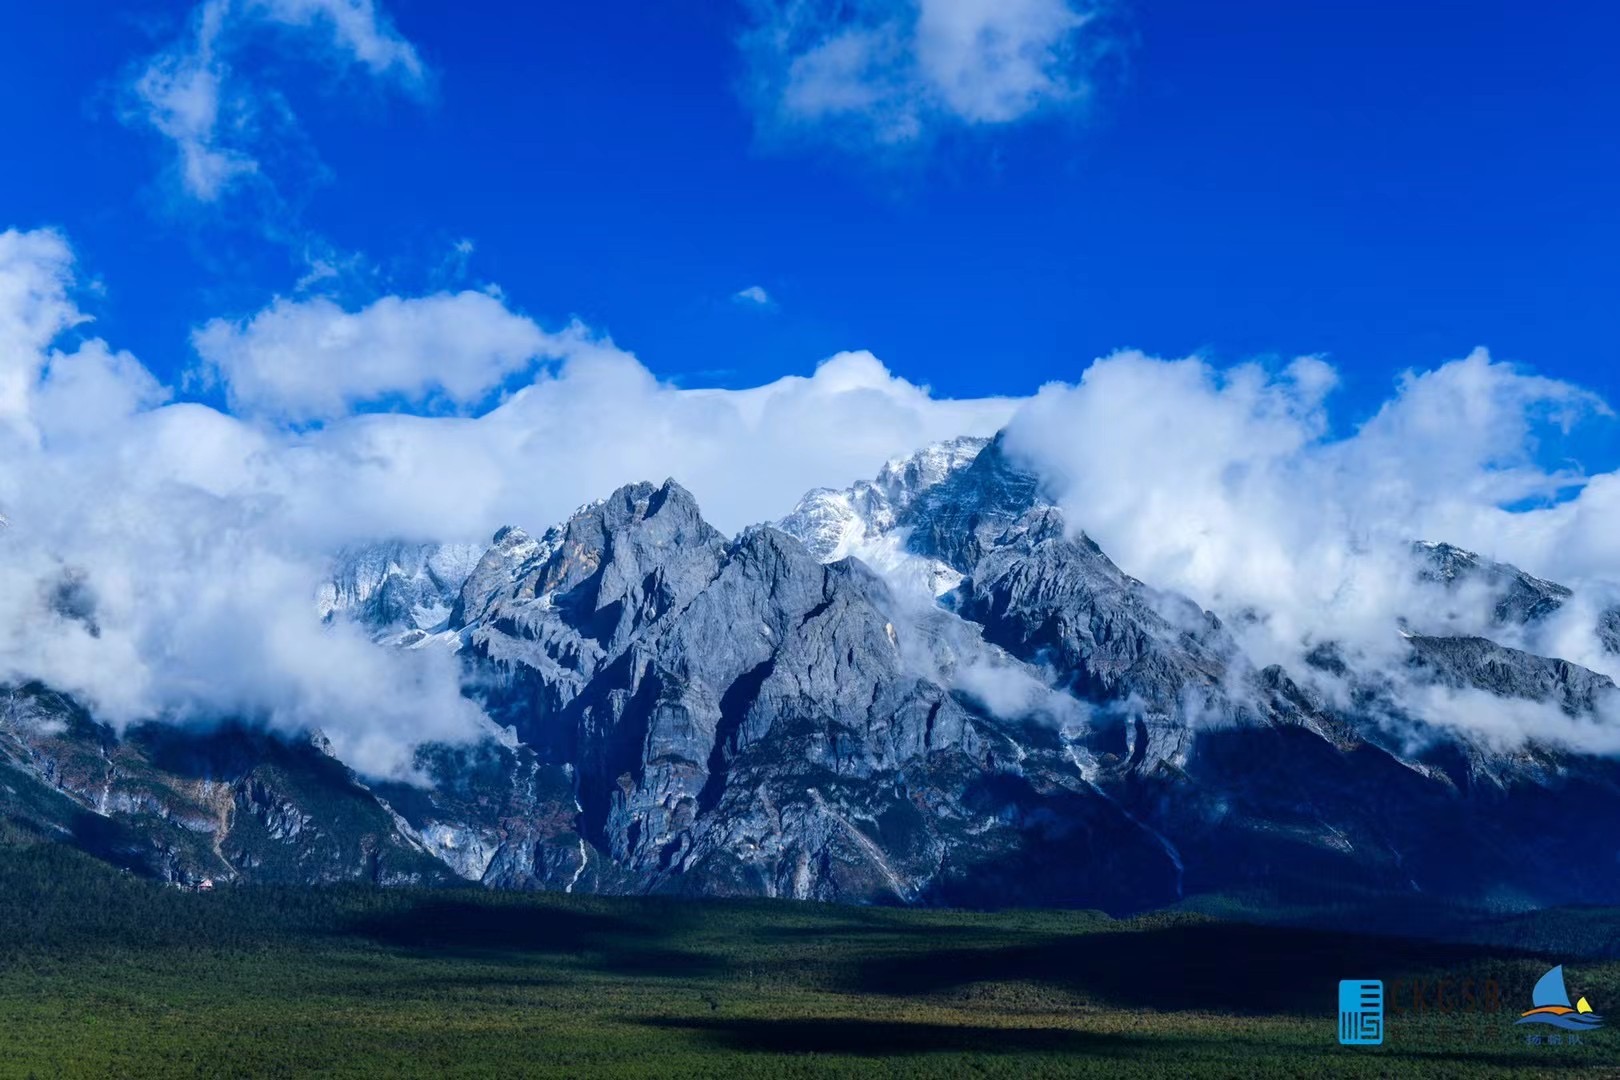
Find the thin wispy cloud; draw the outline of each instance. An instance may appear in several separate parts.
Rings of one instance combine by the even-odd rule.
[[[1003,127],[1044,114],[1073,114],[1085,108],[1092,97],[1097,60],[1116,45],[1103,28],[1097,6],[1084,0],[858,0],[851,4],[823,0],[753,0],[751,27],[738,40],[749,73],[743,90],[767,138],[812,138],[838,143],[855,150],[893,150],[922,145],[948,130]]]
[[[758,285],[753,285],[740,290],[732,295],[733,301],[742,305],[763,308],[773,307],[775,303],[770,294],[762,287]]]
[[[192,13],[183,36],[146,61],[131,79],[124,117],[130,124],[151,128],[171,145],[176,190],[188,199],[213,203],[250,178],[262,176],[264,151],[293,121],[280,94],[257,79],[241,55],[248,42],[285,40],[288,50],[340,71],[356,70],[378,83],[417,96],[427,91],[429,73],[414,46],[402,37],[374,0],[204,0]]]

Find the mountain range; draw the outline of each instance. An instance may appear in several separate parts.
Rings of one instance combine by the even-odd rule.
[[[630,484],[538,534],[506,526],[485,546],[384,543],[340,553],[313,601],[320,619],[358,624],[383,648],[446,650],[459,660],[465,691],[490,720],[481,740],[419,746],[410,779],[369,780],[342,763],[318,730],[294,739],[225,716],[208,725],[147,722],[116,732],[67,695],[35,682],[0,689],[0,838],[69,843],[137,872],[171,881],[481,883],[489,887],[975,906],[1072,905],[1123,913],[1257,887],[1294,902],[1350,895],[1456,903],[1501,910],[1610,901],[1620,894],[1620,840],[1591,823],[1620,821],[1620,761],[1549,741],[1498,741],[1434,717],[1437,699],[1473,709],[1545,708],[1600,730],[1620,715],[1620,692],[1606,675],[1516,647],[1571,600],[1569,589],[1443,543],[1412,544],[1411,579],[1484,612],[1468,634],[1417,617],[1389,626],[1393,665],[1326,638],[1288,667],[1251,660],[1239,630],[1256,612],[1217,613],[1125,574],[997,439],[955,439],[886,465],[873,481],[810,493],[782,520],[728,537],[706,523],[694,498],[676,482]],[[1598,639],[1620,654],[1620,608],[1600,615]]]

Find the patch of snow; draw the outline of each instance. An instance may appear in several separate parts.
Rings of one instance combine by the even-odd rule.
[[[483,877],[496,853],[497,845],[468,828],[437,822],[426,825],[418,834],[425,850],[442,861],[461,877],[475,882]]]
[[[588,849],[582,837],[578,839],[580,863],[573,876],[565,887],[565,893],[571,893],[583,874],[588,864]]]
[[[395,542],[346,549],[335,559],[331,578],[316,589],[315,605],[322,620],[351,619],[384,636],[396,629],[434,631],[443,629],[462,586],[484,556],[484,546],[468,544],[414,544]]]
[[[973,461],[989,442],[980,438],[958,438],[934,444],[908,456],[896,458],[885,464],[873,481],[860,481],[846,490],[818,489],[807,493],[792,512],[775,526],[800,540],[820,561],[830,562],[854,555],[878,569],[877,562],[893,563],[903,550],[903,536],[886,545],[880,542],[890,539],[899,515],[922,493]]]

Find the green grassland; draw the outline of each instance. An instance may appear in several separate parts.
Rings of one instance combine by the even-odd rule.
[[[1620,1022],[1571,1046],[1529,1046],[1512,1022],[1549,964],[1566,962],[1571,987],[1620,1020],[1620,961],[1612,959],[1620,917],[1608,912],[1567,913],[1534,927],[1515,923],[1512,945],[1438,944],[1247,923],[1184,911],[1119,921],[1085,911],[978,913],[851,908],[780,902],[700,902],[487,893],[479,890],[233,889],[194,896],[128,877],[53,844],[0,849],[0,1075],[25,1077],[536,1076],[1230,1076],[1234,1077],[1620,1075]],[[1392,1015],[1384,1047],[1353,1050],[1336,1045],[1335,986],[1340,977],[1500,980],[1506,1003],[1501,1011]]]

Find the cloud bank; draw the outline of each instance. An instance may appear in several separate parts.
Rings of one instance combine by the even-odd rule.
[[[1131,574],[1186,594],[1229,619],[1257,660],[1297,666],[1304,649],[1331,638],[1378,662],[1398,655],[1397,617],[1439,619],[1448,633],[1486,629],[1483,606],[1440,603],[1414,583],[1408,541],[1443,538],[1577,588],[1575,600],[1520,645],[1619,674],[1592,634],[1595,613],[1617,598],[1620,477],[1545,467],[1539,442],[1608,409],[1585,390],[1475,354],[1404,377],[1389,400],[1359,427],[1336,434],[1328,413],[1335,372],[1321,359],[1303,358],[1281,370],[1122,353],[1093,362],[1076,383],[1048,385],[1028,399],[947,400],[892,374],[869,352],[839,353],[806,375],[743,390],[681,389],[657,379],[634,355],[578,325],[551,331],[482,292],[387,298],[353,312],[324,300],[279,300],[250,318],[206,323],[195,335],[200,373],[222,384],[231,412],[177,399],[133,356],[91,335],[74,291],[73,251],[56,232],[0,232],[0,515],[0,680],[40,678],[81,696],[110,721],[238,715],[290,730],[320,726],[346,761],[369,773],[399,775],[418,741],[474,737],[486,722],[458,693],[454,663],[432,650],[396,652],[319,621],[312,598],[333,551],[383,539],[483,542],[505,523],[540,530],[626,482],[675,476],[723,531],[781,516],[805,490],[871,477],[885,460],[942,438],[1008,429],[1008,450],[1036,464],[1069,514]],[[1590,733],[1536,724],[1527,714],[1495,712],[1475,732],[1534,731],[1574,742]],[[1436,723],[1465,724],[1473,705],[1434,709]]]
[[[1093,65],[1110,43],[1098,26],[1096,5],[1078,0],[857,0],[853,4],[820,0],[756,0],[751,4],[752,24],[739,41],[749,73],[745,91],[764,134],[784,136],[813,135],[860,148],[893,148],[925,143],[946,130],[1011,124],[1042,113],[1077,111],[1091,97]]]
[[[1426,372],[1408,372],[1376,414],[1346,434],[1334,435],[1326,406],[1337,377],[1326,362],[1306,357],[1277,372],[1252,364],[1221,370],[1198,358],[1166,361],[1131,352],[1092,363],[1078,383],[1048,385],[1023,407],[1008,429],[1008,448],[1043,473],[1073,526],[1082,528],[1129,573],[1156,586],[1180,591],[1226,618],[1254,659],[1304,673],[1303,655],[1324,642],[1337,643],[1363,670],[1384,673],[1406,687],[1405,700],[1423,702],[1422,719],[1502,745],[1529,734],[1606,753],[1620,751],[1620,714],[1599,725],[1573,721],[1551,704],[1512,703],[1484,709],[1483,698],[1411,686],[1399,625],[1420,633],[1475,634],[1620,676],[1620,658],[1605,650],[1596,636],[1597,612],[1620,596],[1620,554],[1611,540],[1620,526],[1615,474],[1594,476],[1541,464],[1541,443],[1588,419],[1609,417],[1607,405],[1580,387],[1527,372],[1478,350]],[[1523,628],[1493,624],[1494,599],[1482,586],[1453,592],[1419,579],[1411,544],[1418,539],[1447,541],[1576,588],[1577,597],[1549,621]]]
[[[627,481],[675,475],[698,496],[711,520],[729,531],[780,514],[790,490],[851,482],[896,454],[963,430],[991,433],[1013,413],[1012,401],[944,401],[893,375],[867,353],[841,354],[814,371],[745,391],[681,390],[659,381],[634,356],[576,326],[552,334],[485,294],[390,297],[355,313],[323,300],[279,301],[245,321],[209,323],[195,337],[202,370],[221,381],[239,416],[173,397],[134,357],[84,333],[88,316],[73,299],[73,252],[56,232],[0,232],[0,512],[10,519],[0,543],[0,680],[38,678],[82,697],[108,721],[238,715],[288,730],[321,727],[345,761],[370,774],[400,775],[420,740],[472,738],[485,721],[460,695],[453,658],[427,650],[404,652],[378,647],[347,628],[321,626],[312,598],[333,551],[345,544],[388,538],[485,541],[503,523],[542,529]],[[522,371],[528,382],[477,416],[348,413],[359,403],[473,402]],[[74,603],[57,601],[69,582]]]
[[[1407,547],[1415,539],[1446,540],[1548,577],[1580,581],[1620,571],[1613,554],[1599,556],[1602,532],[1620,521],[1602,512],[1613,476],[1590,477],[1537,464],[1538,437],[1608,411],[1600,399],[1573,385],[1524,372],[1478,351],[1425,373],[1408,373],[1378,412],[1348,435],[1331,437],[1326,403],[1337,379],[1329,364],[1307,357],[1274,374],[1254,364],[1220,370],[1197,358],[1165,362],[1134,352],[1094,362],[1078,383],[1044,386],[1009,428],[1009,449],[1036,462],[1073,518],[1134,574],[1229,613],[1251,607],[1292,620],[1285,633],[1297,637],[1323,626],[1355,628],[1369,616],[1388,629],[1382,583],[1405,579],[1385,559],[1410,564]],[[1536,509],[1507,509],[1537,499],[1552,504]]]
[[[299,303],[280,299],[245,321],[212,320],[193,334],[193,345],[203,362],[205,374],[225,384],[233,411],[293,422],[336,419],[363,405],[390,399],[417,406],[438,398],[460,408],[473,405],[540,356],[562,357],[570,348],[565,336],[550,336],[488,294],[468,291],[415,298],[386,297],[353,313],[322,297]]]

